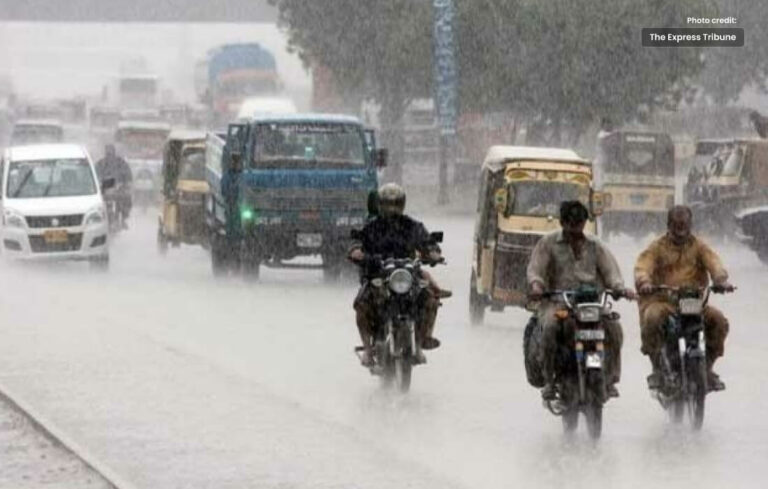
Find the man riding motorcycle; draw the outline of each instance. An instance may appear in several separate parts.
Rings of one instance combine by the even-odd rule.
[[[107,199],[114,199],[117,204],[118,210],[123,216],[123,222],[128,219],[132,207],[131,186],[133,178],[130,167],[126,161],[121,157],[117,155],[115,147],[112,143],[105,145],[105,152],[104,157],[97,162],[96,167],[97,174],[101,182],[107,179],[113,178],[115,182],[114,190],[104,197]]]
[[[650,358],[654,372],[647,378],[649,389],[658,389],[661,384],[661,349],[663,345],[663,327],[669,316],[675,312],[675,306],[662,294],[654,294],[654,286],[687,287],[707,287],[711,278],[714,284],[726,291],[733,291],[734,287],[728,281],[728,274],[717,254],[706,244],[691,233],[692,213],[689,207],[678,205],[668,211],[667,234],[653,241],[638,257],[634,271],[636,287],[641,296],[639,307],[642,345],[641,351]],[[723,390],[726,386],[712,369],[715,360],[723,355],[725,339],[729,330],[729,324],[722,312],[708,304],[703,312],[706,341],[706,356],[708,372],[708,384],[712,390]]]
[[[530,289],[530,298],[535,301],[543,300],[536,314],[542,326],[542,346],[539,352],[539,360],[546,384],[542,390],[542,397],[546,400],[556,399],[555,378],[555,361],[559,337],[564,324],[554,315],[559,306],[556,302],[543,298],[545,291],[571,289],[586,285],[610,289],[632,300],[635,296],[634,291],[626,288],[615,258],[605,245],[596,237],[584,235],[584,228],[589,215],[587,208],[579,201],[564,201],[560,208],[560,222],[562,229],[548,234],[541,238],[533,250],[527,270],[527,278]],[[623,333],[620,323],[614,317],[605,320],[606,342],[609,353],[606,363],[608,396],[618,397],[618,391],[615,385],[620,380],[621,368],[620,352],[623,341]]]
[[[366,259],[378,255],[382,258],[415,258],[418,254],[425,263],[435,263],[442,260],[441,251],[438,245],[432,241],[424,225],[420,222],[404,214],[405,201],[406,197],[403,188],[396,184],[390,183],[382,186],[378,192],[378,215],[369,221],[362,230],[359,237],[351,246],[348,257],[351,261],[363,265]],[[371,366],[373,362],[373,353],[370,346],[377,315],[375,297],[367,279],[365,266],[363,268],[362,285],[354,302],[358,330],[365,349],[361,357],[361,363],[365,366]],[[437,348],[441,343],[432,336],[440,299],[451,295],[450,291],[440,289],[429,273],[422,269],[423,278],[429,281],[430,286],[424,289],[422,300],[421,315],[417,325],[417,331],[420,342],[420,348],[426,350]],[[418,350],[417,355],[420,361],[424,361],[423,354]]]

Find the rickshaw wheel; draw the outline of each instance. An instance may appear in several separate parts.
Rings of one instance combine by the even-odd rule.
[[[162,230],[162,226],[158,226],[157,241],[158,252],[162,255],[166,255],[168,250],[168,240],[164,235]]]
[[[485,306],[484,301],[477,291],[477,282],[476,273],[472,271],[470,282],[469,307],[470,320],[473,325],[480,325],[484,322]]]

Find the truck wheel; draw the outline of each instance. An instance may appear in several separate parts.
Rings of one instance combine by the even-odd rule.
[[[757,253],[758,257],[764,264],[768,265],[768,243],[764,243],[757,249]]]
[[[228,271],[228,253],[226,247],[224,238],[223,238],[213,233],[210,240],[211,244],[211,257],[212,271],[214,276],[218,277],[226,275]]]
[[[242,268],[242,273],[245,279],[251,281],[258,281],[260,276],[260,271],[261,257],[257,254],[253,253],[248,253],[243,257]]]

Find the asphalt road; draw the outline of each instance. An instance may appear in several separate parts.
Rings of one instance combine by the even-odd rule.
[[[41,266],[0,264],[0,382],[18,392],[61,429],[136,487],[236,488],[541,487],[706,487],[761,487],[768,455],[768,394],[765,389],[767,339],[762,326],[768,271],[751,252],[734,245],[722,245],[721,252],[739,289],[735,295],[713,299],[732,320],[725,359],[717,367],[729,389],[709,396],[704,431],[695,434],[669,424],[663,412],[644,389],[648,363],[640,353],[636,306],[619,302],[625,330],[624,373],[620,397],[605,407],[603,438],[594,446],[583,432],[571,440],[562,436],[560,421],[542,409],[539,393],[526,383],[521,354],[521,339],[527,313],[517,310],[487,314],[484,327],[469,326],[467,300],[473,222],[470,217],[425,217],[429,228],[445,230],[447,266],[433,270],[440,282],[455,291],[440,312],[437,334],[444,346],[428,355],[429,363],[415,370],[412,390],[406,397],[381,391],[375,379],[362,369],[352,351],[358,340],[351,307],[355,286],[326,287],[319,272],[265,270],[258,285],[237,279],[213,280],[207,253],[191,246],[171,250],[164,259],[155,252],[155,216],[137,215],[130,229],[113,243],[111,272],[101,276],[81,264]],[[627,239],[612,244],[627,277],[643,242]]]

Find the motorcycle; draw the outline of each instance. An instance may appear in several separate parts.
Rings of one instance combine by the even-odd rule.
[[[652,389],[651,394],[669,414],[673,422],[680,423],[687,412],[692,429],[698,430],[703,426],[706,396],[709,390],[707,376],[706,343],[703,313],[711,292],[716,293],[726,293],[726,288],[712,285],[708,287],[680,287],[658,286],[654,287],[654,293],[662,292],[667,294],[676,307],[675,311],[668,319],[664,327],[664,344],[660,356],[661,384],[659,389]]]
[[[618,314],[613,312],[609,296],[615,300],[623,297],[623,293],[608,289],[600,291],[593,287],[581,287],[574,290],[555,290],[547,292],[542,296],[565,306],[556,311],[555,315],[565,327],[561,335],[555,357],[555,377],[556,399],[543,401],[545,406],[553,415],[561,416],[564,430],[568,433],[575,431],[578,426],[579,413],[583,413],[586,420],[587,430],[591,438],[598,439],[602,431],[602,408],[609,398],[606,387],[605,359],[606,355],[605,342],[606,335],[603,321],[608,318],[618,319]],[[529,365],[525,365],[531,379]]]
[[[125,196],[130,194],[130,190],[126,190],[125,184],[120,184],[103,191],[104,200],[107,212],[109,227],[109,234],[115,235],[127,227],[125,226],[126,217],[121,209],[120,200],[126,198]]]
[[[373,353],[373,364],[369,369],[372,375],[380,376],[384,387],[391,387],[394,383],[401,392],[409,392],[413,367],[423,362],[423,356],[417,336],[417,325],[420,315],[420,297],[429,285],[428,281],[422,277],[421,268],[423,264],[433,265],[446,263],[442,259],[437,262],[429,262],[418,259],[398,259],[375,256],[368,259],[363,265],[368,267],[368,284],[376,299],[377,309],[377,319],[369,347]],[[436,243],[442,241],[442,233],[431,233]],[[355,352],[359,357],[365,350],[364,346],[355,347]]]

